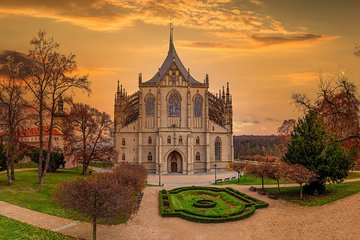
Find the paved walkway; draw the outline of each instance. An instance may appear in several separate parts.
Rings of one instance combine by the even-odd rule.
[[[208,240],[253,239],[260,240],[277,239],[281,240],[302,239],[342,239],[346,240],[359,239],[360,233],[360,194],[356,194],[341,200],[320,207],[304,207],[292,204],[282,200],[273,200],[248,190],[248,186],[230,185],[234,188],[270,203],[269,207],[265,209],[258,209],[253,216],[244,220],[218,224],[206,224],[196,223],[177,218],[162,218],[158,212],[158,191],[163,187],[147,187],[144,191],[144,197],[138,213],[126,224],[108,226],[100,225],[98,229],[98,239],[155,240]],[[37,212],[0,201],[0,214],[30,224],[76,237],[91,239],[91,224],[61,218]],[[172,188],[166,185],[166,189]]]

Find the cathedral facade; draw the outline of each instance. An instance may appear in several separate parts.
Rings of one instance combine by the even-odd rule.
[[[216,94],[209,92],[209,78],[207,74],[203,82],[197,81],[184,66],[177,53],[173,41],[173,33],[171,28],[169,48],[167,56],[155,75],[149,81],[143,81],[141,73],[139,75],[138,84],[139,90],[131,95],[127,94],[125,90],[119,82],[115,96],[114,118],[115,128],[115,147],[118,156],[116,160],[118,163],[125,162],[142,164],[150,173],[175,173],[190,174],[209,171],[214,168],[224,168],[233,161],[232,102],[228,82],[225,93],[225,87]]]

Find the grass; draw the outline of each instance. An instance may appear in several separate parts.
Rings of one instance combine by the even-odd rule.
[[[22,163],[15,163],[14,165],[15,169],[28,168],[38,168],[38,164],[32,161],[28,161],[30,162]]]
[[[324,193],[318,196],[314,196],[305,194],[303,195],[304,199],[302,200],[299,199],[299,187],[285,187],[281,188],[281,191],[279,197],[287,201],[298,204],[304,206],[318,206],[330,203],[335,201],[346,197],[360,192],[360,182],[347,182],[349,183],[329,184],[326,185],[326,189]],[[277,193],[277,188],[267,188],[266,191],[275,194]]]
[[[76,212],[60,207],[53,201],[52,194],[54,190],[61,181],[70,180],[74,180],[83,176],[80,175],[81,171],[76,172],[76,169],[60,169],[55,173],[47,173],[44,186],[40,186],[37,181],[37,170],[19,171],[15,173],[16,180],[14,181],[13,185],[9,186],[6,179],[6,174],[0,174],[0,200],[40,212],[65,218],[84,221],[89,221],[86,217]]]
[[[77,239],[75,238],[69,237],[59,233],[51,232],[51,231],[35,227],[31,225],[20,222],[0,215],[0,240],[18,239],[27,240],[41,239],[64,240]]]
[[[246,174],[245,176],[240,177],[240,181],[237,180],[239,179],[236,179],[224,182],[219,182],[212,185],[225,185],[229,184],[248,185],[261,185],[262,183],[262,179],[251,175]],[[266,178],[264,180],[264,184],[267,185],[273,184],[277,184],[277,181],[272,179]],[[281,183],[285,183],[287,182],[281,181],[279,182]]]
[[[161,216],[166,217],[180,217],[192,221],[206,223],[215,223],[240,220],[249,217],[254,213],[256,208],[268,207],[268,204],[264,202],[237,191],[231,188],[222,188],[191,186],[193,187],[182,187],[167,191],[162,189],[159,193],[159,207]]]
[[[230,184],[245,185],[261,185],[262,179],[255,176],[246,174],[244,178],[244,176],[240,177],[240,181],[237,180],[239,179],[236,179],[224,182],[220,182],[212,185],[226,185]],[[345,179],[349,179],[360,178],[360,172],[349,172],[349,174],[347,178]],[[264,180],[264,185],[268,185],[277,184],[277,181],[272,179],[266,178]],[[283,181],[280,181],[280,184],[285,184],[290,182]]]
[[[354,172],[350,171],[348,176],[347,179],[360,178],[360,172]]]
[[[113,165],[113,163],[107,162],[91,162],[90,165],[91,166],[93,167],[104,168],[112,167]]]

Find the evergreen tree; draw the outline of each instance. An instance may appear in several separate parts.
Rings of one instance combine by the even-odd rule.
[[[353,160],[350,156],[344,149],[339,142],[335,141],[332,135],[328,133],[321,121],[317,113],[313,111],[309,111],[305,116],[306,117],[300,119],[291,135],[291,139],[286,153],[284,157],[284,161],[289,163],[302,165],[314,172],[318,175],[317,180],[311,183],[312,187],[307,187],[311,191],[315,188],[319,193],[324,189],[325,181],[340,182],[347,177],[348,172],[352,165]]]

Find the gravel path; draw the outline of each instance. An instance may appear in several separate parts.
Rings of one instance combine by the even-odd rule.
[[[127,224],[108,226],[99,226],[98,239],[151,240],[217,240],[222,239],[227,240],[231,239],[256,240],[282,239],[286,240],[295,239],[338,239],[351,240],[360,239],[360,193],[326,205],[317,207],[305,207],[292,204],[282,200],[272,200],[248,190],[248,186],[231,185],[231,187],[270,203],[269,207],[265,209],[258,209],[253,216],[240,221],[216,224],[206,224],[196,223],[177,218],[163,218],[159,215],[158,204],[158,191],[163,188],[155,187],[147,187],[144,192],[144,197],[139,212]],[[6,203],[0,201],[0,214],[37,226],[59,232],[76,237],[91,239],[91,225],[87,223],[81,223],[33,211]]]

